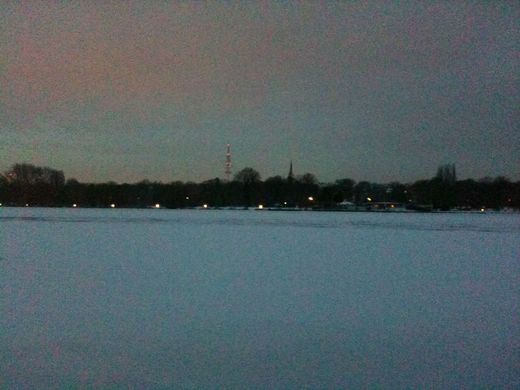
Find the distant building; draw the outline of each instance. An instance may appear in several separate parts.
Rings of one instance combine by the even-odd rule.
[[[227,144],[226,158],[225,161],[225,173],[227,181],[230,181],[232,172],[231,152],[231,148],[230,144]]]
[[[292,159],[290,162],[290,167],[287,179],[288,181],[288,182],[292,183],[294,181],[294,177],[293,168]]]

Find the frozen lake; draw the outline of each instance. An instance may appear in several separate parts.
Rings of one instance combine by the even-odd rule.
[[[520,384],[520,216],[491,214],[408,214],[182,210],[125,210],[0,208],[0,387],[17,389],[48,388],[273,388],[463,388],[486,387],[518,388]]]

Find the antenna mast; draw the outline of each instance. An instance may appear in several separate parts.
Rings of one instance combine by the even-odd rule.
[[[232,169],[231,156],[231,149],[230,144],[227,144],[227,148],[225,164],[225,172],[227,180],[230,181],[231,171],[232,173],[231,167]]]

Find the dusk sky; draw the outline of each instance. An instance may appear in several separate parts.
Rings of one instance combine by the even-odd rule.
[[[296,175],[311,171],[323,182],[344,178],[382,182],[406,182],[433,177],[439,164],[455,163],[459,178],[503,175],[520,181],[520,2],[482,1],[250,2],[82,1],[1,1],[0,12],[0,170],[5,171],[11,164],[25,162],[63,170],[66,176],[87,182],[157,180],[199,181],[224,176],[226,144],[232,144],[234,173],[248,165],[258,170],[264,179],[275,174],[286,176],[292,159]]]

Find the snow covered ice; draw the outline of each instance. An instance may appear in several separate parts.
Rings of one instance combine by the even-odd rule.
[[[412,214],[181,210],[128,210],[1,208],[0,213],[0,387],[16,389],[49,388],[368,388],[519,388],[520,215],[516,214]]]

